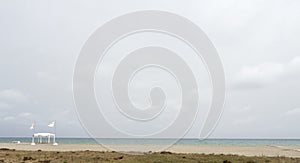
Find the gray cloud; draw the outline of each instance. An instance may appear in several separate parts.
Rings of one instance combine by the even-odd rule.
[[[275,83],[276,82],[284,82],[291,79],[299,78],[300,76],[300,57],[297,57],[286,63],[265,62],[254,66],[244,66],[234,77],[232,85],[233,88],[242,89],[249,89],[262,88],[268,86]]]
[[[25,95],[25,94],[18,90],[12,89],[7,89],[5,90],[1,90],[0,93],[0,101],[6,102],[9,103],[28,103],[29,101],[29,97]]]
[[[300,108],[293,108],[295,109],[288,110],[285,114],[288,116],[297,116],[297,118],[300,114]]]

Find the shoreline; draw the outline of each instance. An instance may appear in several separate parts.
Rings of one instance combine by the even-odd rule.
[[[87,151],[110,152],[115,151],[120,152],[137,154],[140,153],[149,153],[149,151],[159,151],[156,149],[162,149],[161,151],[166,151],[174,153],[189,154],[221,154],[228,155],[251,156],[261,156],[276,157],[280,156],[287,157],[300,158],[300,146],[291,146],[257,145],[173,145],[167,149],[163,149],[163,146],[163,145],[148,144],[150,145],[134,144],[117,144],[109,145],[109,149],[103,146],[98,144],[59,144],[58,146],[54,146],[51,144],[39,144],[32,146],[28,143],[15,144],[13,143],[0,143],[0,149],[13,149],[19,151],[35,151],[39,150],[44,151],[70,152],[75,151]]]

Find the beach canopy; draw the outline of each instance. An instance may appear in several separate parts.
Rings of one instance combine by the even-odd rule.
[[[55,134],[51,133],[34,133],[32,136],[32,141],[31,145],[35,145],[35,137],[39,138],[38,139],[38,143],[43,143],[42,140],[43,142],[43,137],[47,138],[47,143],[50,143],[51,141],[51,136],[53,139],[53,145],[58,145],[55,141]]]
[[[53,136],[54,138],[55,134],[49,133],[36,133],[32,135],[36,137],[40,136],[45,137],[49,136]]]

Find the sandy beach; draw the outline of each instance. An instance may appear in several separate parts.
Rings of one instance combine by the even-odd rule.
[[[174,145],[169,148],[163,151],[168,151],[174,153],[181,153],[212,154],[229,154],[249,156],[266,156],[275,157],[280,156],[289,157],[300,158],[300,146],[278,146],[256,145],[247,146],[237,145]],[[87,151],[85,150],[94,151],[113,151],[109,149],[97,144],[59,144],[58,146],[54,146],[49,144],[39,144],[32,146],[27,143],[16,144],[10,143],[0,143],[0,148],[5,148],[18,150],[31,151],[35,151],[39,150],[46,151]],[[114,151],[120,152],[139,153],[148,153],[152,149],[159,149],[161,145],[140,145],[134,144],[136,145],[111,145],[112,149],[119,149]]]
[[[151,145],[147,147],[144,145],[114,145],[121,151],[112,151],[96,144],[61,144],[56,146],[45,144],[37,144],[36,146],[32,146],[27,143],[25,144],[0,143],[0,162],[13,162],[36,163],[62,163],[60,162],[68,163],[79,162],[77,163],[94,162],[124,162],[137,163],[144,162],[148,163],[159,162],[208,162],[221,162],[225,163],[242,162],[252,163],[257,162],[267,162],[271,163],[286,162],[296,163],[300,162],[300,147],[282,146],[248,146],[226,145],[174,145],[165,151],[155,152],[146,151],[145,149],[149,149],[151,146],[157,148],[158,145]],[[133,153],[132,149],[135,149]]]

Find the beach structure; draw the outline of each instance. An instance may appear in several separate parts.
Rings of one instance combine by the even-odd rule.
[[[51,142],[51,138],[52,136],[53,144],[54,145],[58,145],[55,140],[56,134],[56,125],[54,120],[53,122],[51,122],[48,126],[48,127],[53,128],[54,128],[54,133],[33,133],[32,138],[31,146],[32,145],[36,145],[35,140],[36,137],[38,139],[37,143],[43,143],[43,138],[46,139],[46,143],[50,144]],[[30,130],[34,130],[35,132],[35,122],[33,122],[30,128]]]
[[[43,143],[43,138],[46,138],[46,143],[50,143],[49,144],[51,143],[51,138],[52,136],[53,144],[54,145],[58,145],[55,141],[55,134],[51,133],[34,133],[32,136],[32,140],[31,145],[35,145],[35,137],[36,139],[37,137],[38,143]]]

